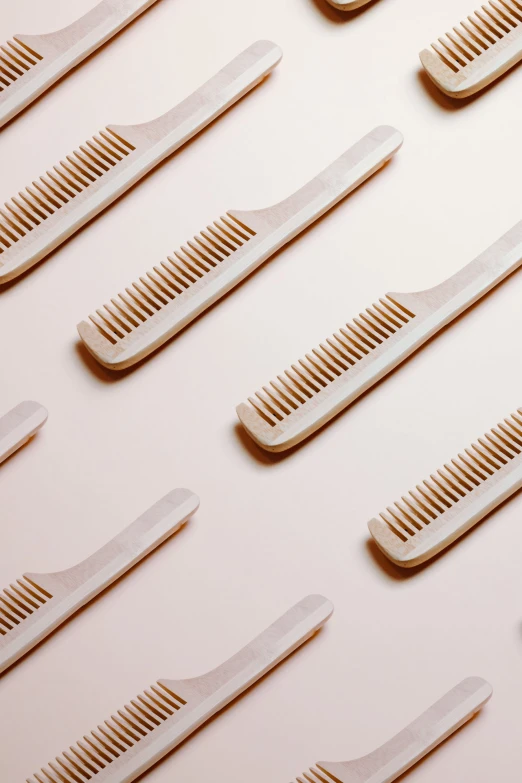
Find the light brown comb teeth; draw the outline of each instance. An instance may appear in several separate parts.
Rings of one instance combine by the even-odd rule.
[[[33,776],[27,779],[27,783],[65,783],[89,780],[108,767],[111,763],[150,735],[156,729],[160,727],[174,714],[187,704],[183,698],[170,690],[162,682],[158,681],[106,720],[94,730],[77,742]]]
[[[239,221],[228,213],[215,221],[158,265],[153,268],[105,305],[88,317],[99,333],[114,346],[127,338],[131,339],[142,330],[147,328],[152,318],[156,324],[167,313],[171,302],[178,302],[183,295],[190,292],[209,273],[246,244],[256,235],[255,231]]]
[[[511,67],[522,58],[522,2],[518,0],[490,0],[433,43],[430,48],[421,52],[421,62],[432,79],[445,92],[456,97],[465,97],[484,87]]]
[[[16,626],[32,615],[53,596],[33,581],[23,577],[0,592],[0,635],[5,636]]]
[[[44,175],[9,200],[0,211],[0,266],[2,254],[55,216],[60,209],[96,183],[134,150],[132,145],[106,128],[82,145]]]
[[[324,404],[343,386],[351,381],[354,371],[358,371],[378,353],[404,334],[416,319],[416,314],[393,295],[388,294],[366,309],[285,371],[260,389],[237,409],[240,420],[257,442],[270,450],[280,450],[276,444],[279,438],[285,449],[294,444],[285,435],[298,421],[317,411],[319,405]]]
[[[28,47],[15,38],[0,46],[0,93],[22,78],[33,66],[43,59],[41,55]]]
[[[403,566],[414,566],[432,557],[459,537],[508,497],[522,487],[522,408],[505,419],[453,459],[389,507],[369,523],[370,530],[378,545],[390,559]]]

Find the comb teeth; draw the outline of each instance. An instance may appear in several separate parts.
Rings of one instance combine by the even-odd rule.
[[[504,40],[514,31],[519,30],[522,24],[522,0],[490,0],[458,25],[450,32],[439,38],[437,43],[432,43],[432,48],[440,60],[455,73],[459,73],[485,53],[495,49],[496,44]]]
[[[93,778],[129,750],[146,738],[186,704],[187,702],[158,681],[110,718],[57,757],[44,768],[27,779],[27,783],[81,783]]]
[[[351,368],[396,334],[416,316],[388,295],[367,309],[351,322],[347,324],[309,353],[267,386],[247,399],[261,418],[271,426],[275,427],[304,406],[317,395],[349,372]]]
[[[296,778],[296,783],[332,783],[332,781],[338,783],[337,779],[332,777],[328,774],[315,768],[310,768],[309,770]]]
[[[0,592],[0,636],[5,636],[17,626],[33,614],[50,600],[53,596],[27,577],[23,577]]]
[[[10,199],[0,211],[0,256],[19,241],[58,212],[63,207],[95,183],[135,149],[131,144],[115,134],[109,128],[105,128],[66,158],[16,196]]]
[[[193,238],[159,265],[155,267],[125,289],[125,293],[121,293],[89,317],[99,333],[114,345],[135,331],[194,286],[213,270],[247,243],[257,233],[228,213]]]
[[[43,59],[42,56],[15,38],[0,46],[0,93],[16,82],[34,66]]]
[[[522,461],[522,409],[518,409],[517,413],[511,415],[487,433],[454,459],[413,490],[380,515],[390,530],[403,542],[408,542],[451,509],[495,476],[514,460]]]

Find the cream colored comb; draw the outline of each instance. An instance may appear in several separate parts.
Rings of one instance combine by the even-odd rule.
[[[297,783],[390,783],[395,780],[467,722],[482,708],[492,695],[492,688],[484,679],[472,677],[464,680],[450,691],[411,724],[388,742],[368,755],[356,760],[341,763],[319,762],[307,772],[296,778]]]
[[[495,427],[422,483],[380,514],[380,518],[369,521],[369,529],[378,546],[391,561],[404,567],[413,567],[430,559],[461,536],[504,501],[522,487],[522,408]]]
[[[335,8],[345,11],[349,11],[357,9],[363,6],[368,4],[372,0],[327,0],[328,3]]]
[[[237,407],[239,419],[250,435],[261,447],[269,451],[283,451],[299,443],[325,424],[399,364],[430,338],[520,266],[522,262],[522,220],[490,248],[442,284],[423,292],[410,294],[392,293],[386,295],[344,326],[273,381]]]
[[[47,410],[38,403],[31,401],[24,401],[0,418],[0,464],[25,444],[46,422],[48,415]]]
[[[35,264],[123,193],[261,81],[281,60],[281,50],[273,43],[260,40],[237,57],[209,81],[181,103],[161,117],[145,124],[130,126],[108,126],[12,199],[0,211],[0,283],[11,280]]]
[[[432,44],[430,49],[423,50],[420,55],[421,62],[426,71],[435,84],[445,93],[451,97],[464,98],[473,94],[491,83],[521,60],[522,56],[522,0],[490,0],[455,27]]]
[[[199,498],[186,489],[175,489],[159,501],[118,535],[90,557],[73,567],[62,572],[42,574],[27,573],[0,593],[0,672],[4,671],[73,614],[147,555],[181,527],[199,506]]]
[[[254,211],[230,211],[210,225],[194,238],[115,297],[78,326],[79,335],[91,353],[102,365],[111,369],[123,369],[136,363],[160,346],[237,284],[286,243],[297,235],[381,167],[402,145],[402,135],[392,127],[378,127],[367,135],[318,176],[290,197],[273,207]]]
[[[179,744],[199,727],[263,676],[311,636],[327,621],[333,610],[331,603],[321,596],[309,596],[296,605],[246,647],[219,667],[200,677],[180,681],[159,680],[67,750],[34,775],[26,779],[28,783],[70,783],[95,778],[97,783],[131,783]]]
[[[90,11],[67,27],[53,33],[41,35],[16,35],[0,47],[0,128],[34,100],[60,78],[152,5],[157,0],[102,0]]]

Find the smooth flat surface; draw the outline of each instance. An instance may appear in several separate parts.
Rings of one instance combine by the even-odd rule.
[[[22,399],[36,398],[50,410],[49,422],[31,443],[0,467],[0,585],[6,586],[24,572],[63,569],[91,553],[174,486],[186,486],[201,495],[201,508],[185,528],[0,679],[1,781],[21,781],[156,679],[198,675],[231,655],[306,593],[322,592],[337,608],[323,632],[150,773],[146,782],[218,780],[286,783],[319,759],[342,760],[368,752],[392,736],[464,677],[477,674],[491,681],[495,694],[481,716],[406,775],[409,782],[517,780],[522,763],[519,720],[522,697],[522,497],[518,495],[428,567],[404,577],[368,546],[367,520],[522,403],[520,356],[522,274],[517,274],[297,451],[281,458],[261,454],[237,428],[234,406],[386,291],[416,290],[435,284],[469,261],[520,219],[520,67],[471,102],[452,104],[421,76],[418,51],[472,10],[468,0],[440,0],[418,9],[418,0],[379,0],[353,16],[311,0],[267,0],[246,5],[238,0],[163,0],[0,132],[0,200],[7,199],[107,123],[144,122],[174,105],[252,41],[266,36],[282,46],[286,56],[271,78],[24,278],[0,293],[0,410],[8,410]],[[377,124],[392,123],[405,134],[405,144],[394,161],[143,365],[115,380],[78,348],[75,326],[88,313],[228,209],[264,208],[293,192]],[[19,2],[2,8],[2,41],[17,32],[38,33],[64,25],[93,5],[86,1]]]

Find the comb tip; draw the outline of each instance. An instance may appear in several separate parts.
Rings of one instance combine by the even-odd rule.
[[[165,497],[166,500],[176,507],[185,504],[189,507],[189,514],[191,515],[196,512],[200,505],[200,497],[192,491],[186,488],[177,488],[170,491]]]
[[[283,56],[283,51],[281,47],[277,44],[269,39],[260,39],[251,46],[256,49],[259,53],[267,54],[272,52],[276,60],[276,65],[280,62]]]
[[[33,400],[25,400],[16,406],[16,410],[25,418],[34,417],[38,420],[38,427],[42,426],[48,419],[48,410],[41,404]]]
[[[307,597],[308,601],[312,602],[317,605],[317,608],[319,608],[323,611],[324,617],[323,623],[329,620],[333,613],[335,608],[332,601],[321,594],[312,594]]]
[[[375,543],[381,552],[394,564],[403,568],[408,568],[419,564],[423,560],[414,554],[415,549],[408,541],[403,541],[395,534],[391,530],[382,520],[373,517],[368,523],[368,529]]]
[[[460,682],[460,686],[468,690],[477,692],[482,691],[483,700],[480,706],[481,707],[489,701],[493,694],[493,686],[486,680],[479,676],[469,676]]]

